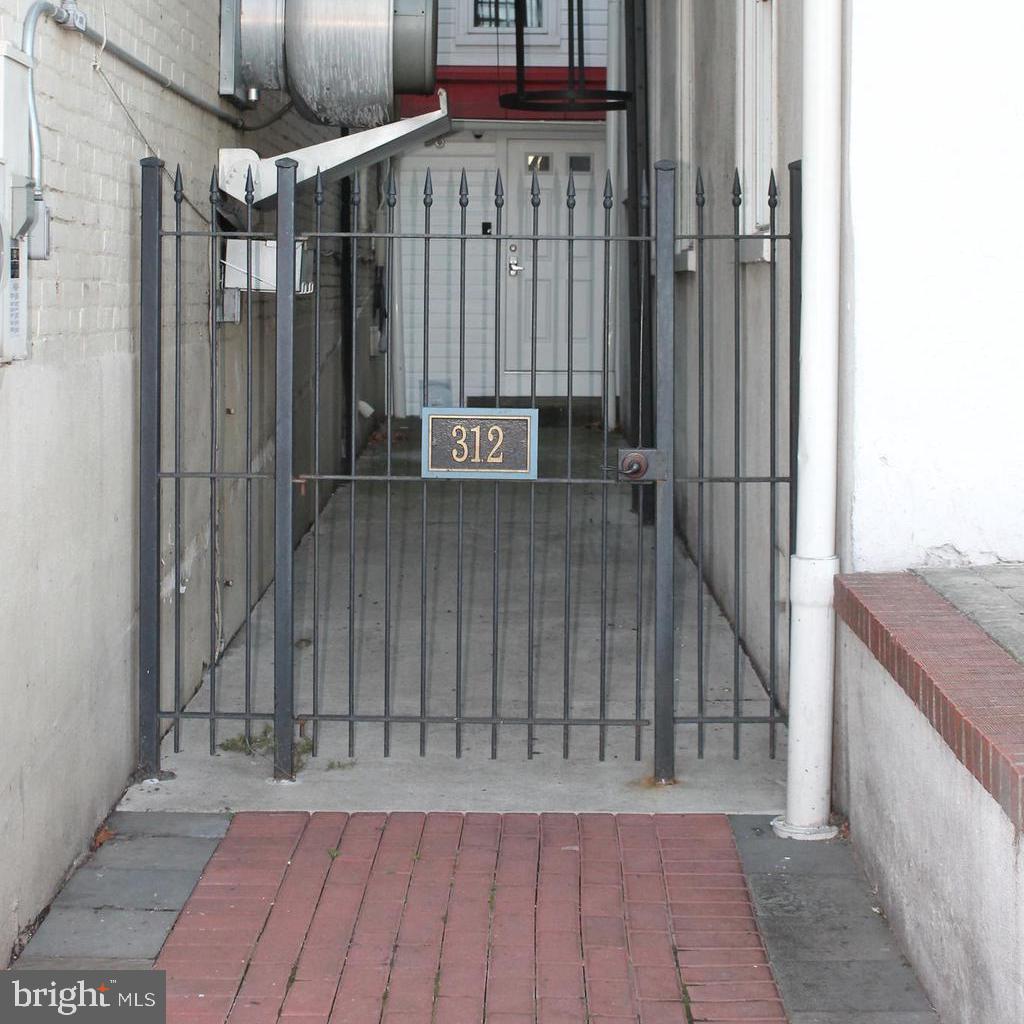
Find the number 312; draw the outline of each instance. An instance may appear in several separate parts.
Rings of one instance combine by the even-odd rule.
[[[456,444],[452,449],[453,461],[460,464],[468,462],[478,464],[484,461],[493,465],[503,463],[504,456],[501,450],[504,438],[504,432],[500,426],[493,425],[486,431],[487,442],[493,445],[485,461],[481,457],[481,448],[483,428],[478,425],[469,429],[463,424],[456,424],[452,429],[451,435]],[[469,438],[473,434],[473,447],[471,456]]]

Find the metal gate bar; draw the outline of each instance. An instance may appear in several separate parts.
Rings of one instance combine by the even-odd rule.
[[[655,243],[656,293],[655,308],[656,384],[655,417],[656,443],[667,468],[666,477],[655,483],[655,696],[654,778],[657,783],[670,783],[675,781],[675,604],[674,581],[675,558],[674,457],[675,415],[674,411],[675,299],[674,272],[676,168],[671,161],[659,161],[655,166]]]
[[[144,776],[153,776],[159,771],[160,733],[158,713],[160,705],[160,413],[161,383],[160,360],[162,323],[161,308],[162,274],[161,228],[163,163],[157,157],[142,159],[143,197],[141,226],[140,335],[139,622],[139,771]]]
[[[297,161],[285,158],[276,162],[278,199],[277,213],[276,322],[275,498],[274,671],[274,769],[276,778],[291,778],[294,772],[294,541],[293,537],[294,493],[294,372],[295,256],[295,194]]]

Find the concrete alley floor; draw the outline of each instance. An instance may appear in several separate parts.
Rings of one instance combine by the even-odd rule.
[[[528,759],[526,726],[502,723],[497,730],[497,759],[491,759],[491,725],[463,725],[461,758],[455,758],[456,726],[431,723],[426,730],[426,757],[421,757],[419,724],[391,725],[389,757],[383,757],[384,725],[361,722],[354,727],[354,756],[350,756],[348,722],[324,722],[304,728],[307,741],[316,733],[316,757],[305,748],[297,782],[268,785],[270,759],[240,751],[240,722],[219,721],[212,757],[208,721],[184,720],[177,754],[172,731],[163,743],[163,765],[175,778],[140,783],[127,792],[121,809],[211,811],[242,809],[524,811],[689,811],[776,812],[783,806],[785,729],[778,726],[778,757],[769,758],[767,725],[743,726],[741,759],[733,759],[731,726],[707,726],[705,759],[698,760],[696,726],[677,726],[678,785],[666,789],[650,786],[652,728],[623,725],[607,726],[605,760],[599,761],[599,728],[573,725],[568,731],[569,757],[564,759],[562,726],[536,726],[532,759]],[[316,535],[306,535],[296,552],[295,703],[298,715],[319,713],[348,713],[351,656],[353,706],[361,714],[383,714],[385,630],[390,630],[389,701],[392,713],[419,715],[423,663],[428,715],[453,716],[457,704],[458,485],[450,480],[427,485],[426,602],[421,601],[422,503],[417,434],[403,431],[395,434],[392,473],[406,478],[391,485],[391,614],[385,617],[386,485],[369,481],[341,486],[325,505]],[[534,711],[540,718],[563,716],[566,653],[569,659],[569,715],[596,719],[601,709],[601,600],[605,597],[606,716],[626,720],[652,718],[653,527],[639,532],[628,486],[607,487],[607,534],[602,540],[602,486],[573,486],[568,606],[569,644],[566,648],[566,486],[541,483],[535,489]],[[472,481],[463,485],[462,716],[490,717],[494,698],[500,717],[526,717],[529,705],[528,629],[530,544],[530,487],[513,483],[502,484],[496,544],[494,484]],[[676,556],[678,680],[677,714],[693,714],[697,708],[697,593],[703,604],[707,715],[732,715],[736,699],[742,715],[767,715],[769,706],[763,687],[707,588],[698,588],[695,567],[680,547]],[[215,673],[216,709],[243,711],[248,659],[252,709],[269,713],[273,706],[273,589],[256,606],[248,639],[244,629],[228,644]],[[603,458],[599,430],[574,430],[573,475],[599,479]],[[566,468],[565,430],[554,427],[541,429],[541,477],[562,475]],[[381,475],[386,469],[385,445],[378,441],[358,461],[361,476]],[[499,656],[494,674],[492,651],[495,551],[497,555]],[[353,629],[349,627],[351,504],[355,506]],[[209,673],[187,710],[208,711],[211,692]],[[313,609],[314,546],[318,553],[318,609]],[[739,657],[740,694],[733,692],[734,658]],[[621,439],[611,438],[611,460]]]
[[[113,835],[67,883],[14,969],[161,969],[167,973],[168,1024],[646,1024],[745,1021],[803,1024],[939,1024],[900,953],[846,842],[798,843],[776,839],[766,817],[717,815],[269,813],[209,815],[118,812],[107,823]]]

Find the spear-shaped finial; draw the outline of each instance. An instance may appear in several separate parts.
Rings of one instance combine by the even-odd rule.
[[[576,204],[576,191],[573,172],[570,169],[566,193],[566,201],[568,209],[574,209]]]
[[[360,181],[358,173],[352,176],[352,184],[350,194],[350,205],[353,207],[359,207],[361,195],[359,181]]]
[[[496,174],[494,194],[494,206],[499,209],[504,206],[504,191],[500,168]]]
[[[742,202],[742,190],[738,168],[736,168],[734,174],[732,193],[732,203],[734,207],[739,207]]]
[[[386,188],[386,203],[389,208],[394,208],[397,201],[397,193],[393,167],[389,172]]]
[[[531,205],[535,208],[539,207],[541,200],[541,193],[536,169],[533,168],[530,192],[531,200]]]
[[[706,200],[705,189],[701,169],[698,167],[696,174],[695,199],[697,207],[704,207]]]
[[[433,202],[433,191],[431,171],[429,166],[426,171],[423,193],[423,203],[425,207],[430,207]]]
[[[175,203],[179,204],[183,201],[184,195],[182,174],[180,164],[176,167],[174,182],[174,199]]]
[[[320,167],[318,166],[315,177],[315,186],[314,197],[315,205],[319,207],[323,205],[325,200],[325,196],[322,173]]]
[[[220,195],[218,175],[218,171],[215,166],[211,175],[210,188],[210,203],[214,206],[218,205],[220,199]]]
[[[779,194],[774,169],[770,173],[768,196],[769,207],[774,210],[777,206],[779,201]]]
[[[606,175],[604,191],[603,204],[605,210],[610,210],[613,205],[613,190],[610,170],[606,170]]]
[[[250,207],[253,206],[255,194],[254,181],[251,164],[247,169],[245,185],[245,204]]]
[[[458,195],[459,206],[465,209],[469,203],[469,195],[468,182],[465,167],[461,172]]]

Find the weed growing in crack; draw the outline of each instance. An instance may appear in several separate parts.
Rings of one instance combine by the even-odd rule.
[[[267,723],[259,734],[247,738],[244,733],[224,740],[219,744],[219,749],[226,752],[239,752],[251,757],[272,755],[274,750],[274,728]],[[312,738],[300,738],[294,743],[292,765],[293,773],[298,773],[305,766],[313,748]]]

